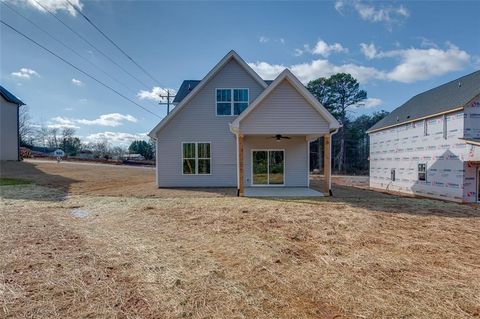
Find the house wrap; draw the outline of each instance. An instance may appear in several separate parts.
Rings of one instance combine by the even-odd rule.
[[[422,93],[412,98],[369,129],[370,145],[370,187],[379,189],[467,203],[480,202],[480,70]]]

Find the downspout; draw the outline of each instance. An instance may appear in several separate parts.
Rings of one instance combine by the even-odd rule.
[[[328,183],[329,195],[332,196],[334,196],[333,195],[331,184],[333,183],[331,183],[333,172],[333,167],[332,163],[333,159],[333,135],[337,134],[339,130],[339,128],[337,128],[332,132],[330,134],[330,164],[329,162],[330,168],[330,177]]]

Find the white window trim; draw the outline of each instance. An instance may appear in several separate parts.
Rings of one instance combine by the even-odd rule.
[[[247,108],[250,104],[250,96],[249,89],[247,88],[216,88],[215,91],[215,115],[219,117],[226,117],[237,116],[240,114],[235,115],[234,112],[234,103],[246,103],[243,101],[234,101],[234,90],[247,90],[248,100],[246,101],[247,105]],[[230,103],[231,109],[231,113],[230,115],[226,115],[218,114],[218,103],[228,103],[226,102],[218,102],[216,98],[217,98],[217,91],[220,90],[230,90],[231,92],[231,99]]]
[[[201,141],[197,142],[189,141],[182,141],[181,144],[181,171],[182,175],[187,176],[207,176],[212,175],[212,143],[208,141]],[[200,159],[209,159],[210,161],[210,173],[206,174],[199,174],[198,171],[198,160]],[[183,170],[183,163],[184,159],[194,159],[195,161],[195,173],[193,174],[185,174]],[[195,144],[195,153],[196,157],[194,158],[184,158],[183,155],[183,145],[185,144]],[[210,158],[199,158],[198,153],[198,144],[210,144]]]
[[[286,158],[285,153],[286,155],[285,149],[251,149],[250,160],[250,165],[251,163],[250,170],[250,179],[251,183],[250,183],[252,187],[280,187],[285,186],[286,174]],[[284,168],[283,173],[283,184],[269,184],[269,174],[268,174],[270,163],[268,153],[271,151],[282,151],[283,153],[283,164]],[[255,152],[256,151],[266,151],[267,153],[267,184],[254,184],[253,175],[253,152]]]
[[[421,162],[423,163],[418,163],[417,166],[417,180],[420,182],[427,182],[428,178],[427,173],[428,169],[427,167],[427,163],[425,163]],[[425,165],[425,171],[423,172],[420,171],[419,168],[420,165]],[[420,173],[424,173],[425,175],[425,180],[420,180]]]

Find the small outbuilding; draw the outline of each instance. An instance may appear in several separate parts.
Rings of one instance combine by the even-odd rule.
[[[16,161],[20,160],[20,147],[19,124],[19,107],[26,104],[0,85],[0,161]]]

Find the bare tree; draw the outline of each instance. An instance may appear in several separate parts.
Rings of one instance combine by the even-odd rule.
[[[59,129],[55,127],[48,129],[48,134],[47,139],[48,143],[48,147],[53,148],[57,148],[59,147],[58,138],[58,133]]]
[[[33,142],[34,129],[31,120],[28,110],[28,107],[24,105],[19,107],[19,128],[18,126],[19,131],[20,145],[22,146],[31,145]]]

